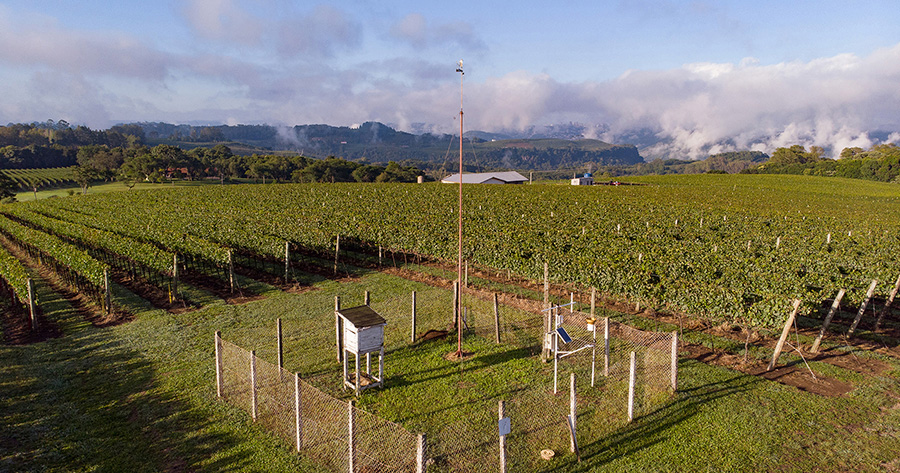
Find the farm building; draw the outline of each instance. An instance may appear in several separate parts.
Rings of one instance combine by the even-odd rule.
[[[571,181],[571,185],[577,186],[586,185],[590,186],[594,184],[594,180],[591,173],[586,173],[581,177],[574,177]]]
[[[518,172],[511,171],[507,172],[473,173],[462,174],[462,182],[465,184],[521,184],[529,180]],[[460,183],[459,174],[454,174],[442,179],[441,183]]]

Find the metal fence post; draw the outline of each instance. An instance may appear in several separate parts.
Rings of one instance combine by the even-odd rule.
[[[302,448],[302,426],[301,393],[301,386],[299,373],[295,373],[295,427],[295,435],[296,449],[299,454]]]
[[[426,448],[427,450],[426,436],[423,432],[417,435],[417,446],[416,469],[416,473],[425,473],[426,469]]]
[[[671,388],[673,392],[677,391],[678,383],[678,332],[673,330],[672,335],[670,370],[670,378]]]
[[[411,326],[410,343],[414,343],[416,335],[416,324],[417,310],[416,291],[412,291],[411,312]]]
[[[349,473],[355,473],[355,456],[356,452],[355,445],[355,416],[353,400],[348,400],[348,455]]]
[[[276,323],[277,355],[277,364],[279,368],[279,372],[283,367],[283,349],[282,326],[282,322],[281,318],[277,318]]]
[[[634,399],[636,380],[636,354],[633,350],[630,355],[630,371],[629,378],[628,401],[628,421],[631,422],[634,416]]]

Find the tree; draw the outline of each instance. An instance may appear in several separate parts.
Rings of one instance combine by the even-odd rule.
[[[7,202],[15,202],[15,192],[19,186],[13,180],[4,173],[0,173],[0,200]]]
[[[98,171],[91,167],[78,165],[73,172],[73,178],[78,183],[82,190],[82,194],[86,194],[88,188],[92,186],[93,181],[102,179],[102,177]]]

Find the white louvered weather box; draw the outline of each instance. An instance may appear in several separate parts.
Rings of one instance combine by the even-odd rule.
[[[384,336],[384,327],[387,321],[367,305],[337,310],[336,314],[341,318],[343,346],[343,374],[345,386],[353,388],[358,392],[363,389],[382,386],[383,382]],[[371,367],[371,353],[378,353],[378,373],[373,373]],[[349,372],[349,354],[355,355],[355,372]],[[362,373],[360,367],[360,358],[362,354],[366,355],[366,369]]]

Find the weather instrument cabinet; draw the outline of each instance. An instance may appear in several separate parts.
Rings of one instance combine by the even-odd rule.
[[[384,345],[384,328],[387,321],[367,305],[337,310],[336,313],[342,326],[343,354],[343,378],[344,386],[352,388],[358,393],[362,390],[383,385]],[[377,374],[372,372],[371,355],[377,353]],[[355,359],[355,366],[352,373],[349,368],[349,354],[353,354]],[[361,370],[360,360],[361,355],[365,355],[365,371]]]

